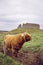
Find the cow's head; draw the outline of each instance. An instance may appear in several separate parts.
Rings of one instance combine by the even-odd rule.
[[[24,31],[23,35],[26,42],[31,40],[32,39],[31,35],[25,32]]]

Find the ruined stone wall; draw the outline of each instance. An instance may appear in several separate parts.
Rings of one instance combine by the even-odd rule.
[[[31,28],[36,29],[40,29],[40,25],[38,24],[27,23],[22,25],[21,24],[17,27],[19,28]]]

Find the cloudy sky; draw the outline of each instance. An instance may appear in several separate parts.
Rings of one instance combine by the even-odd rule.
[[[0,0],[0,30],[10,30],[15,29],[21,22],[21,24],[24,23],[28,22],[29,23],[36,23],[40,24],[40,28],[43,29],[43,0]]]

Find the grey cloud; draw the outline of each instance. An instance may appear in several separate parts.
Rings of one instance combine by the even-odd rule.
[[[6,28],[7,30],[9,30],[16,27],[19,24],[21,23],[26,23],[26,22],[29,22],[29,23],[39,23],[42,29],[43,28],[43,25],[42,24],[43,24],[43,0],[0,0],[0,22],[2,22],[0,26],[0,29],[3,29]],[[10,23],[8,24],[8,22]],[[16,25],[16,26],[13,25]],[[14,22],[12,23],[12,22]],[[13,24],[13,23],[15,23]],[[4,26],[4,27],[3,26]]]

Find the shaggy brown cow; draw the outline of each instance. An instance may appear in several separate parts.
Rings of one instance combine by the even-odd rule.
[[[21,49],[23,44],[25,44],[23,43],[31,40],[31,35],[25,32],[25,33],[18,34],[14,35],[9,35],[9,34],[4,37],[4,44],[5,50],[4,48],[4,53],[8,52],[9,50],[13,53],[11,54],[17,54],[20,49]]]

